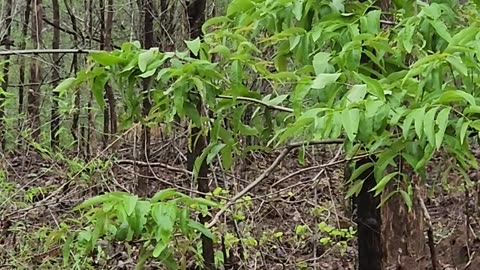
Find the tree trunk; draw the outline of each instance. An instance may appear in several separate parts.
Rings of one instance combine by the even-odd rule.
[[[117,132],[117,124],[116,105],[114,93],[111,85],[108,82],[105,86],[105,93],[108,105],[109,125],[110,135],[115,135]],[[113,13],[114,13],[113,8],[113,0],[108,0],[107,3],[106,9],[105,32],[105,40],[104,38],[105,45],[104,49],[108,51],[113,50],[112,41],[112,35]]]
[[[5,45],[5,50],[9,50],[11,45],[11,35],[12,13],[12,0],[7,0],[5,4],[5,14],[6,18],[4,19],[6,32],[2,39]],[[0,93],[0,149],[5,150],[6,143],[5,136],[5,112],[4,103],[6,97]],[[3,73],[3,81],[0,87],[6,92],[8,91],[9,73],[9,64],[10,56],[6,56],[5,59],[6,63],[4,64]]]
[[[78,89],[75,93],[74,110],[72,118],[71,134],[77,147],[77,151],[81,153],[82,143],[82,132],[80,132],[79,127],[80,112],[81,110],[80,106],[81,102],[81,93]],[[72,31],[77,34],[73,35],[72,34],[74,46],[78,48],[78,42],[79,44],[77,33],[80,33],[77,24],[76,18],[71,7],[71,0],[63,0],[72,25]],[[72,67],[71,72],[77,75],[78,69],[78,55],[73,53],[72,63]],[[84,6],[87,7],[87,5]]]
[[[187,1],[187,11],[190,30],[190,39],[195,39],[198,37],[202,38],[201,28],[205,20],[206,0],[193,0],[191,1]],[[188,154],[187,166],[188,170],[193,170],[195,161],[202,153],[208,144],[208,135],[201,135],[202,130],[201,127],[193,127],[191,133],[191,141],[196,142],[193,147],[193,151]],[[215,269],[214,260],[214,255],[213,240],[202,234],[202,248],[205,267],[208,270]],[[209,188],[208,167],[205,161],[203,161],[198,172],[198,190],[202,193],[207,193],[211,190]],[[197,97],[198,102],[196,107],[200,114],[203,114],[202,106],[203,107],[199,94]],[[204,224],[209,221],[208,217],[205,217],[200,213],[200,222]],[[200,137],[197,141],[196,139],[200,134]]]
[[[31,61],[30,72],[30,88],[27,95],[28,105],[27,109],[28,113],[29,123],[32,130],[32,137],[35,141],[39,142],[40,132],[40,92],[41,70],[41,62],[37,57],[33,57]],[[32,20],[31,35],[33,47],[37,49],[40,49],[42,41],[42,0],[32,0]]]
[[[57,91],[53,91],[52,103],[51,116],[51,146],[54,151],[58,146],[59,137],[58,134],[60,122],[60,116],[58,112],[58,98],[59,94]],[[60,16],[59,5],[58,0],[52,0],[53,16],[53,34],[52,49],[60,49]],[[53,54],[52,56],[54,64],[53,69],[52,75],[53,87],[57,86],[60,79],[59,68],[60,62],[60,58],[58,54]]]
[[[152,11],[153,13],[154,6],[152,0],[145,0],[143,4],[143,15],[144,21],[143,34],[143,45],[145,49],[150,49],[154,44],[153,19],[154,19]],[[141,142],[140,153],[140,161],[148,162],[150,155],[151,133],[150,128],[146,126],[142,125],[142,129],[140,141]],[[140,194],[145,196],[148,195],[149,187],[149,183],[148,178],[144,177],[150,175],[150,169],[147,165],[147,167],[142,167],[141,172],[142,175],[138,178],[137,187],[137,192]],[[142,109],[142,113],[144,117],[148,115],[150,111],[151,107],[149,91],[150,78],[145,78],[142,83],[143,83],[143,90],[144,94],[143,97]]]

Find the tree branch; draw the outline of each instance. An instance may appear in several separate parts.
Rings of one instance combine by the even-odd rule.
[[[227,99],[234,99],[242,101],[246,101],[254,103],[259,104],[268,108],[280,111],[286,112],[293,113],[293,109],[286,107],[268,104],[265,102],[257,99],[245,97],[236,97],[223,95],[219,95],[218,98]]]
[[[19,55],[40,54],[49,54],[66,53],[70,53],[79,54],[86,53],[86,54],[94,52],[101,52],[101,50],[79,49],[29,49],[25,50],[10,50],[0,51],[0,56]]]

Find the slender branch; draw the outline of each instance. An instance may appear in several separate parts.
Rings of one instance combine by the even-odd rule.
[[[25,50],[10,50],[0,51],[0,56],[17,55],[41,54],[47,54],[66,53],[72,53],[77,54],[97,52],[101,52],[101,50],[79,49],[29,49]]]
[[[344,139],[328,139],[324,140],[318,140],[308,141],[294,142],[284,147],[287,148],[297,148],[305,145],[309,146],[316,145],[335,144],[340,144],[344,143]]]
[[[218,98],[227,99],[234,99],[242,101],[246,101],[259,104],[268,108],[280,111],[286,112],[293,113],[293,109],[286,107],[276,105],[272,105],[260,100],[252,98],[244,97],[236,97],[223,95],[219,95]]]
[[[190,175],[194,174],[192,172],[185,169],[174,167],[164,163],[158,162],[147,162],[131,160],[117,160],[116,163],[118,164],[122,164],[135,165],[142,166],[159,167],[167,169],[172,171],[179,172],[189,175]]]
[[[269,176],[273,170],[274,170],[293,148],[285,148],[270,166],[269,168],[268,168],[250,184],[234,196],[227,202],[206,226],[206,228],[210,228],[216,224],[222,215],[231,206],[239,199],[260,183],[260,182]]]
[[[419,199],[420,207],[421,207],[424,214],[425,220],[427,224],[428,228],[427,233],[428,240],[428,244],[430,251],[431,255],[432,267],[433,270],[437,270],[440,269],[437,257],[437,254],[435,246],[433,233],[434,229],[432,224],[430,215],[426,207],[424,200],[419,196],[418,195]]]

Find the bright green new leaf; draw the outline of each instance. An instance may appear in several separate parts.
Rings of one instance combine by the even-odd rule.
[[[104,66],[111,66],[117,64],[123,63],[127,63],[128,60],[124,58],[112,55],[111,53],[105,52],[92,52],[91,54],[90,52],[90,57],[97,63]]]
[[[360,117],[360,113],[359,109],[353,108],[355,109],[348,109],[342,112],[341,116],[342,118],[342,124],[344,128],[348,138],[350,141],[354,141],[355,138],[357,134],[359,125]]]
[[[367,85],[365,84],[356,84],[358,85],[353,85],[352,87],[348,92],[346,96],[347,104],[347,106],[353,103],[359,102],[363,100],[364,100],[365,96],[367,92]]]
[[[436,146],[437,150],[439,150],[442,144],[446,129],[448,124],[449,119],[449,115],[452,108],[448,107],[439,112],[436,119],[436,123],[438,127],[438,130],[435,137]]]
[[[454,67],[454,71],[455,70],[461,74],[461,75],[466,76],[468,75],[468,70],[464,63],[462,61],[458,56],[451,55],[446,58],[446,60]]]
[[[76,211],[80,209],[86,208],[97,205],[101,204],[110,200],[111,198],[109,194],[104,194],[102,195],[96,196],[88,199],[83,202],[79,205],[74,208],[75,212]]]
[[[157,258],[165,249],[167,247],[167,243],[165,243],[162,241],[158,241],[156,246],[155,247],[152,256],[153,254],[153,257]]]
[[[200,50],[201,42],[199,37],[197,37],[197,38],[191,41],[185,41],[186,44],[189,50],[196,56],[198,56],[199,50]]]
[[[412,112],[414,119],[415,129],[416,135],[417,133],[418,138],[422,138],[423,132],[423,127],[425,119],[425,107],[420,107],[422,108],[417,109]]]
[[[461,127],[460,134],[460,141],[462,145],[465,139],[466,139],[466,135],[468,128],[470,125],[471,121],[466,121],[468,122],[463,123]]]
[[[435,118],[438,107],[434,107],[427,112],[424,117],[425,117],[423,123],[423,130],[426,136],[429,143],[433,146],[435,146]]]
[[[188,226],[198,231],[204,235],[211,239],[214,239],[214,235],[203,225],[193,220],[189,219],[188,222]]]
[[[331,58],[331,54],[327,52],[318,52],[313,58],[313,65],[315,72],[316,75],[324,73],[328,70],[329,64],[329,62]]]
[[[367,91],[371,92],[370,93],[383,100],[385,100],[385,96],[384,91],[380,83],[376,80],[359,73],[356,73],[359,78],[365,83],[367,84]]]
[[[136,196],[127,196],[125,200],[124,201],[126,213],[129,217],[130,216],[132,215],[134,211],[138,200],[138,196],[134,195]]]
[[[179,194],[176,190],[175,188],[168,188],[158,192],[154,195],[150,201],[151,203],[155,203],[161,201],[163,201],[172,197],[178,194]]]
[[[215,158],[222,148],[226,146],[226,144],[222,143],[220,143],[212,147],[207,156],[206,160],[207,164],[210,164],[213,159]]]
[[[56,87],[55,87],[53,91],[59,93],[59,96],[63,96],[68,89],[69,89],[76,83],[77,79],[75,78],[68,78],[64,80]]]
[[[322,73],[317,75],[312,84],[311,88],[316,89],[323,89],[328,86],[336,82],[338,78],[339,78],[341,74],[339,73],[329,74],[331,73]]]
[[[152,48],[139,54],[138,59],[138,66],[141,72],[145,72],[146,70],[148,65],[155,60],[155,51],[159,49],[156,48]]]
[[[230,16],[237,13],[243,13],[254,7],[254,4],[252,0],[234,0],[228,5],[227,12],[227,16]]]
[[[444,92],[443,92],[437,100],[437,103],[444,104],[448,104],[451,102],[466,101],[471,105],[475,106],[476,105],[475,98],[470,94],[466,92],[459,90],[449,90]]]

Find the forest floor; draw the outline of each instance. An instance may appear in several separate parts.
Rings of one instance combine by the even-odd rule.
[[[240,269],[268,269],[272,270],[289,269],[356,269],[356,242],[353,232],[356,228],[344,199],[343,173],[344,167],[340,153],[334,148],[319,147],[306,152],[304,165],[299,165],[297,153],[292,152],[273,173],[250,192],[251,203],[237,204],[234,208],[234,219],[229,221],[227,226],[220,226],[222,232],[241,240],[230,249]],[[66,158],[60,154],[52,158],[32,152],[0,160],[0,269],[67,269],[63,264],[61,231],[75,231],[81,223],[79,214],[71,209],[88,198],[109,191],[123,191],[134,192],[139,170],[131,165],[133,145],[125,143],[117,153],[117,161],[105,162],[108,158],[100,155],[90,163],[78,158]],[[429,183],[432,192],[426,202],[432,220],[439,262],[442,269],[480,269],[480,241],[476,236],[480,235],[478,212],[466,220],[466,212],[478,211],[478,190],[457,185],[456,175],[448,175],[442,179],[440,172],[446,167],[441,162],[434,166],[430,164],[429,175],[440,180]],[[165,141],[152,148],[152,162],[149,185],[153,194],[161,189],[174,186],[183,192],[194,196],[193,189],[189,176],[181,172],[156,166],[154,162],[163,162],[173,167],[182,168],[185,160],[179,146],[172,141]],[[254,153],[245,158],[245,162],[229,172],[223,172],[217,167],[213,170],[211,187],[221,186],[228,190],[227,196],[233,196],[271,165],[276,155]],[[93,260],[98,264],[90,269],[134,269],[135,253],[117,243],[112,254],[106,254],[106,258]],[[147,269],[164,269],[152,261]],[[70,261],[68,268],[77,269],[88,269],[74,267]],[[227,249],[229,244],[225,237]]]

